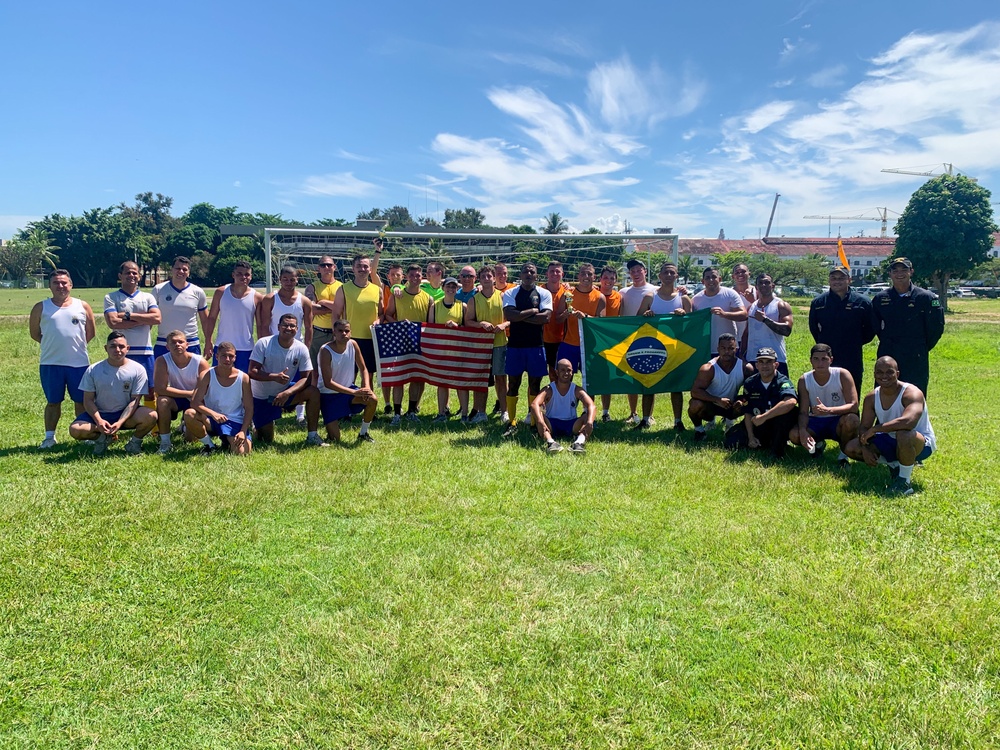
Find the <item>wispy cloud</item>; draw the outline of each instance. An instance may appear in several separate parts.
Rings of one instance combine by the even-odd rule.
[[[832,87],[842,85],[844,77],[847,72],[847,66],[843,64],[836,64],[822,69],[810,75],[806,78],[806,82],[811,86],[818,88]]]
[[[347,160],[366,163],[376,163],[377,159],[350,152],[342,148],[339,148],[336,153],[337,157]]]
[[[570,77],[574,75],[574,71],[570,66],[545,56],[529,54],[493,53],[493,58],[505,64],[522,66],[550,75],[561,77]]]
[[[309,196],[331,196],[364,197],[373,196],[379,192],[378,185],[356,178],[352,172],[307,176],[296,189],[297,193]]]
[[[742,129],[748,133],[755,134],[768,127],[783,120],[794,108],[794,103],[786,101],[775,101],[764,105],[758,108],[745,117]]]

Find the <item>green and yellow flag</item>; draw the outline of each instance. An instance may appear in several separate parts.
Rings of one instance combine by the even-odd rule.
[[[684,315],[668,315],[648,317],[621,317],[605,318],[589,317],[582,320],[583,336],[582,367],[584,388],[591,394],[650,393],[689,391],[701,365],[710,359],[711,310],[706,309]]]

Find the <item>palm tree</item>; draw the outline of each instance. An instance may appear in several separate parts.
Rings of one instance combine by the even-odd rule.
[[[542,227],[542,234],[561,234],[568,232],[568,222],[557,212],[551,212],[544,220]]]
[[[30,248],[35,258],[36,265],[41,266],[46,264],[55,270],[59,261],[59,257],[53,252],[62,249],[57,246],[50,244],[50,240],[45,230],[33,226],[24,239],[25,244]]]

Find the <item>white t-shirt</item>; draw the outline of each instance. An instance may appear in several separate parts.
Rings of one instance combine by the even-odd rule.
[[[630,286],[620,291],[621,301],[620,315],[624,317],[636,315],[644,297],[650,294],[654,294],[658,291],[659,287],[648,283],[642,287],[634,286]]]
[[[199,344],[198,327],[198,313],[207,309],[207,296],[203,289],[190,283],[183,289],[177,289],[169,280],[154,287],[153,294],[161,312],[161,320],[157,334],[157,345],[166,346],[166,337],[172,330],[179,330],[184,332],[189,344]]]
[[[307,373],[313,370],[308,348],[301,341],[294,339],[288,349],[283,348],[279,341],[279,337],[275,335],[262,338],[256,342],[250,356],[251,362],[259,362],[267,374],[279,373],[286,370],[291,380],[287,385],[276,382],[264,382],[251,379],[251,390],[254,398],[267,400],[287,389],[300,373]]]
[[[105,296],[104,305],[104,312],[131,313],[129,314],[145,313],[158,308],[156,300],[152,294],[138,290],[130,295],[119,289]],[[129,346],[129,354],[138,356],[152,355],[151,325],[145,325],[127,329],[122,331]]]
[[[745,309],[741,295],[731,288],[721,286],[719,292],[713,296],[707,296],[703,291],[696,294],[692,300],[692,311],[719,307],[725,312],[737,312]],[[711,352],[718,352],[718,338],[726,332],[737,336],[737,322],[713,314],[711,324]]]
[[[84,374],[80,386],[82,391],[95,393],[95,405],[99,412],[119,412],[125,409],[137,394],[146,394],[148,390],[148,382],[145,370],[139,363],[126,359],[121,367],[114,367],[105,359],[90,366]]]

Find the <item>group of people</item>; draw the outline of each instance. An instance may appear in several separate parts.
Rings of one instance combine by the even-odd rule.
[[[319,258],[316,280],[300,291],[298,268],[282,267],[277,291],[265,296],[251,287],[252,267],[242,260],[234,265],[231,283],[215,289],[209,306],[206,292],[188,281],[190,260],[176,257],[168,281],[142,292],[138,265],[128,260],[119,269],[120,288],[105,297],[106,359],[90,366],[86,345],[95,335],[94,313],[86,302],[73,298],[70,274],[61,268],[50,275],[51,299],[38,303],[30,313],[30,334],[41,346],[40,374],[46,399],[44,448],[51,448],[67,390],[77,412],[69,432],[74,439],[94,441],[94,452],[102,454],[121,429],[134,430],[125,450],[138,454],[144,435],[158,431],[161,454],[171,451],[171,424],[179,415],[187,441],[202,441],[206,453],[217,449],[215,437],[231,452],[249,454],[254,441],[273,441],[275,420],[291,410],[307,430],[306,443],[321,446],[340,438],[340,420],[362,412],[359,440],[373,442],[369,429],[377,413],[375,325],[402,320],[475,327],[495,334],[490,379],[497,398],[491,415],[487,413],[487,392],[457,392],[461,420],[476,424],[498,416],[509,436],[517,433],[519,392],[527,375],[528,416],[552,453],[562,449],[555,437],[572,436],[571,450],[581,454],[598,418],[596,402],[572,380],[581,365],[580,320],[588,317],[664,315],[711,309],[712,356],[691,386],[687,413],[699,442],[719,417],[727,424],[726,445],[784,452],[787,440],[821,456],[825,440],[838,440],[841,459],[899,462],[899,481],[909,480],[908,459],[922,460],[919,439],[899,436],[908,431],[934,442],[926,416],[927,354],[943,333],[943,317],[936,296],[911,284],[912,263],[899,257],[890,263],[891,288],[870,300],[850,289],[850,270],[839,266],[830,271],[830,290],[812,301],[808,323],[815,342],[810,369],[795,386],[789,381],[785,342],[793,327],[792,307],[775,295],[772,277],[761,273],[751,285],[747,265],[736,265],[728,288],[715,267],[702,271],[703,290],[689,297],[672,262],[661,265],[658,286],[648,282],[646,265],[635,257],[625,264],[631,284],[619,289],[617,268],[580,264],[575,286],[564,283],[561,263],[549,263],[542,284],[535,263],[522,264],[518,283],[511,283],[504,263],[462,267],[455,278],[436,260],[425,265],[390,263],[384,282],[378,270],[382,246],[377,239],[373,255],[354,256],[349,280],[338,281],[333,257]],[[381,390],[390,426],[418,418],[423,382],[410,382],[405,413],[402,386]],[[880,337],[875,391],[867,395],[858,415],[863,345]],[[654,395],[627,395],[628,423],[640,431],[653,425]],[[449,390],[438,388],[437,422],[450,419]],[[670,394],[675,429],[684,430],[682,393]],[[600,422],[610,421],[610,394],[601,394]],[[211,363],[201,356],[199,323]],[[897,385],[902,393],[897,416],[892,410]],[[317,431],[322,416],[326,439]]]

